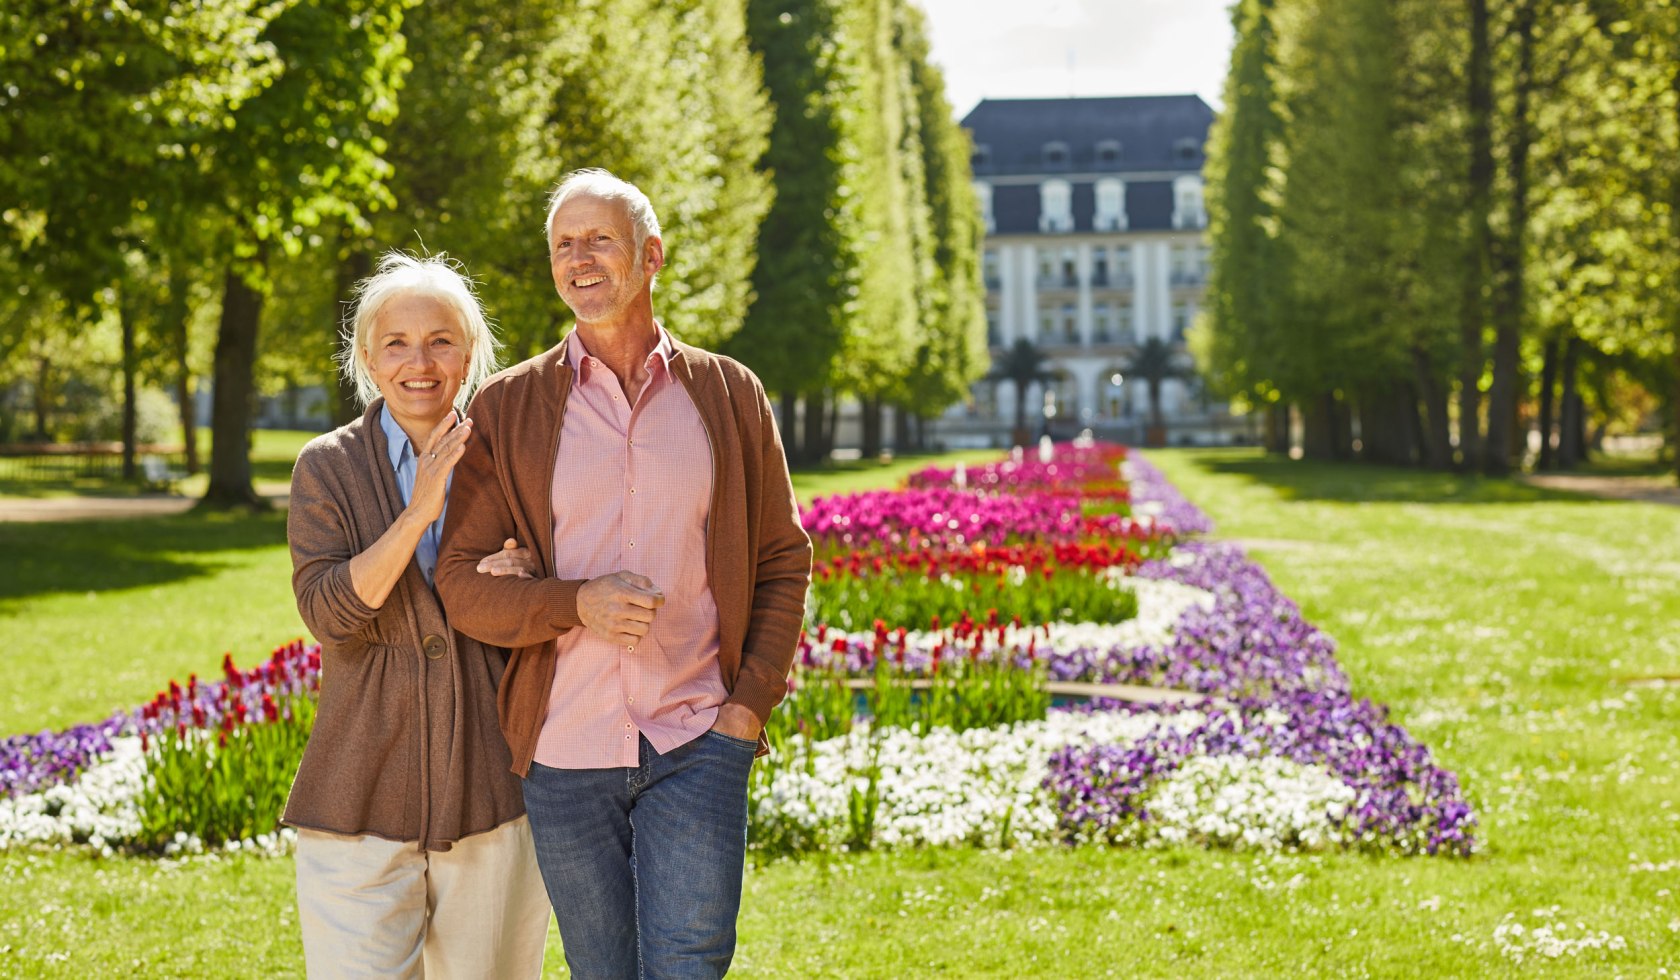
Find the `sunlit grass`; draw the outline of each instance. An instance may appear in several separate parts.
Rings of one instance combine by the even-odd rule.
[[[783,861],[748,871],[738,975],[821,977],[995,976],[1505,976],[1538,968],[1545,976],[1651,976],[1680,969],[1680,863],[1649,871],[1680,858],[1680,691],[1628,687],[1622,677],[1680,670],[1680,508],[1584,499],[1505,482],[1364,467],[1293,464],[1242,451],[1172,451],[1151,456],[1216,521],[1218,536],[1244,541],[1285,592],[1335,638],[1357,694],[1382,702],[1462,778],[1481,819],[1482,854],[1470,860],[1120,850],[1002,854],[960,850]],[[89,532],[77,552],[0,581],[40,589],[24,617],[7,598],[0,614],[11,645],[0,662],[0,720],[11,729],[19,690],[38,723],[96,718],[186,669],[210,670],[237,634],[261,649],[296,633],[277,626],[291,611],[280,530],[263,518],[200,526],[183,517],[122,550],[113,535]],[[0,974],[79,977],[135,973],[205,977],[302,974],[288,860],[177,864],[12,853],[0,858]],[[1513,961],[1493,940],[1506,916],[1528,928],[1550,923],[1623,937],[1627,949]],[[799,477],[801,497],[898,481],[901,471],[864,468]],[[98,655],[77,649],[76,628],[121,641]],[[65,659],[53,676],[19,671],[18,663]],[[551,935],[549,975],[563,975],[559,946]]]

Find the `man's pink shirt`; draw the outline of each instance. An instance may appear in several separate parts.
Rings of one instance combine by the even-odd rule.
[[[580,625],[557,638],[557,669],[535,755],[536,762],[554,768],[606,768],[639,766],[638,732],[663,754],[709,730],[727,696],[718,665],[719,619],[704,560],[712,484],[712,451],[698,411],[669,366],[678,354],[662,326],[658,345],[647,359],[648,381],[632,406],[612,371],[590,354],[575,330],[568,339],[567,360],[575,375],[566,406],[552,486],[555,571],[560,579],[591,579],[623,569],[648,577],[666,597],[647,635],[632,646],[603,640]]]

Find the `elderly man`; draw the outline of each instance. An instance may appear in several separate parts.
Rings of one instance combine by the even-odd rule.
[[[665,255],[656,216],[642,191],[602,170],[567,175],[552,196],[547,223],[552,276],[578,324],[555,348],[491,378],[471,404],[475,442],[458,465],[436,578],[441,596],[457,629],[486,643],[514,649],[499,691],[500,722],[522,785],[540,866],[573,973],[581,977],[717,977],[726,972],[733,954],[744,863],[748,776],[768,715],[784,695],[809,583],[811,549],[798,515],[772,410],[756,376],[735,361],[677,342],[655,319],[650,295]],[[546,574],[536,578],[481,556],[498,552],[507,538],[533,547]]]

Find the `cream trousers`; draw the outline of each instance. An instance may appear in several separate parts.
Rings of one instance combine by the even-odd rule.
[[[535,857],[528,820],[524,817],[458,842],[448,852],[424,852],[412,842],[395,842],[372,836],[349,836],[299,829],[296,851],[297,892],[307,972],[309,978],[428,978],[440,980],[540,977],[550,909]]]

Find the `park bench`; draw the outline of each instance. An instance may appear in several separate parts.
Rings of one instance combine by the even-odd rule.
[[[141,457],[140,462],[143,480],[147,487],[160,489],[170,493],[177,493],[179,482],[186,477],[183,472],[171,468],[161,457],[149,454]]]

